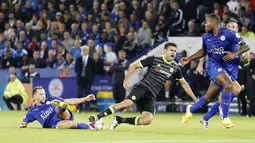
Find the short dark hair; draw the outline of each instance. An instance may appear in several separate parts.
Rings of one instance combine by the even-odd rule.
[[[37,86],[33,88],[32,92],[32,96],[34,96],[34,93],[35,95],[38,89],[43,89],[43,87],[41,86]]]
[[[221,18],[219,17],[220,16],[214,13],[210,14],[206,17],[212,19],[218,21],[216,22],[220,24],[221,20]]]
[[[165,44],[164,49],[166,49],[170,46],[176,47],[177,49],[177,44],[176,44],[172,42],[169,42]]]

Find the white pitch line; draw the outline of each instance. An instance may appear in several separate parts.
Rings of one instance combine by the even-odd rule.
[[[185,142],[183,143],[188,142],[231,142],[231,143],[235,142],[239,142],[241,143],[246,142],[251,143],[255,143],[255,140],[136,140],[132,141],[96,141],[92,142],[94,141],[84,142],[71,142],[74,143],[169,143],[178,142],[180,143]]]

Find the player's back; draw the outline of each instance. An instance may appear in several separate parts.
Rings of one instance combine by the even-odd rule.
[[[52,121],[53,121],[52,119],[57,117],[58,115],[55,110],[55,105],[54,107],[51,103],[51,101],[56,99],[59,100],[61,99],[59,98],[54,97],[50,97],[46,99],[46,100],[43,105],[38,106],[34,105],[27,113],[26,117],[25,117],[24,121],[29,123],[30,122],[34,122],[32,121],[36,120],[41,124],[43,128],[50,128],[53,123]]]

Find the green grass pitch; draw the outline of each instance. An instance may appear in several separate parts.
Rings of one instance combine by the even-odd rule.
[[[233,143],[255,142],[255,119],[251,118],[241,117],[237,115],[231,115],[231,119],[235,126],[231,129],[224,129],[221,123],[219,116],[217,114],[209,123],[209,129],[207,130],[202,129],[199,120],[203,114],[195,114],[185,126],[180,126],[181,113],[157,113],[151,125],[147,126],[141,126],[121,125],[113,131],[107,130],[109,124],[111,123],[113,116],[111,116],[104,118],[105,125],[105,129],[100,131],[81,130],[67,129],[69,130],[46,129],[42,129],[40,125],[36,122],[32,123],[26,129],[20,129],[19,125],[25,114],[25,112],[5,111],[6,112],[0,112],[0,143],[94,143],[152,143],[185,142],[193,143],[202,142],[230,143],[235,142]],[[81,113],[79,114],[75,113],[75,121],[87,123],[87,117],[93,113]],[[137,113],[125,113],[120,116],[135,116],[140,115]]]

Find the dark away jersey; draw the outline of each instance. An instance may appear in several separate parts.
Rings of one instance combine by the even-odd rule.
[[[156,97],[156,96],[164,85],[167,80],[170,80],[174,78],[178,80],[183,79],[182,73],[180,67],[175,61],[167,62],[164,58],[163,56],[151,56],[153,57],[148,57],[145,59],[140,61],[141,66],[144,67],[148,67],[148,71],[145,76],[144,78],[139,84],[144,86],[145,87]]]

